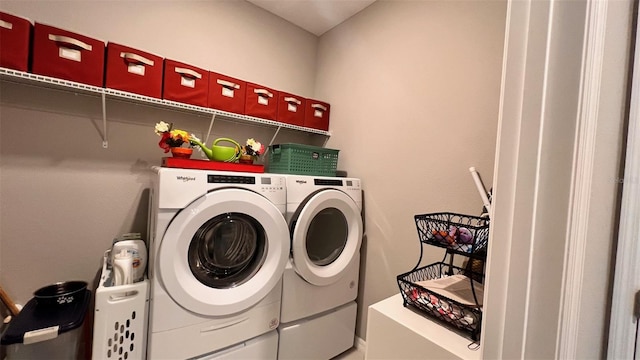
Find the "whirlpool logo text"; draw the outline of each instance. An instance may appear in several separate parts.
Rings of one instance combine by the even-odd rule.
[[[180,180],[184,182],[195,181],[196,179],[195,177],[187,176],[176,176],[177,180]]]
[[[301,184],[305,184],[308,182],[304,180],[296,180],[296,183]]]

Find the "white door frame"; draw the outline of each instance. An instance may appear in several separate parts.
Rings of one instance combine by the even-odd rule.
[[[623,188],[614,283],[608,349],[608,358],[613,359],[631,358],[634,351],[634,345],[640,335],[636,333],[638,319],[633,314],[635,293],[640,290],[640,38],[636,34],[635,55],[633,69],[632,86],[624,177],[621,181]],[[640,26],[635,33],[640,34]],[[640,354],[636,354],[636,359],[640,359]]]
[[[482,344],[483,358],[578,358],[577,353],[592,350],[595,358],[606,336],[606,323],[591,324],[589,317],[605,318],[606,299],[589,301],[592,295],[582,288],[586,285],[607,292],[607,278],[591,279],[586,274],[594,268],[588,261],[593,258],[595,237],[604,254],[614,240],[597,235],[597,228],[610,229],[616,225],[612,219],[597,216],[599,209],[612,207],[615,202],[616,152],[604,142],[602,132],[606,123],[622,124],[624,114],[607,113],[611,107],[623,108],[624,94],[612,94],[624,87],[626,80],[617,78],[611,84],[611,63],[629,56],[623,47],[611,45],[624,40],[626,18],[631,12],[631,0],[612,4],[607,1],[516,0],[508,2],[501,100],[493,187],[492,222],[485,289]],[[598,160],[603,154],[612,155],[605,174]],[[563,140],[554,130],[564,128],[574,129]],[[550,174],[550,169],[561,169],[564,164],[570,170]],[[556,150],[569,148],[569,160],[561,153]],[[598,263],[598,268],[606,274],[605,264]],[[590,314],[590,305],[602,313]],[[597,326],[592,332],[583,333],[590,326]],[[574,78],[576,66],[581,81]],[[605,196],[593,194],[605,189]],[[618,75],[626,70],[618,66]]]
[[[556,357],[562,359],[578,359],[578,354],[580,326],[585,326],[581,319],[581,309],[584,296],[588,296],[584,290],[584,282],[589,280],[585,274],[585,268],[589,266],[586,254],[589,237],[589,223],[593,220],[591,213],[594,172],[598,171],[596,160],[596,146],[598,131],[599,109],[601,97],[608,3],[607,1],[592,1],[588,3],[586,15],[587,19],[585,33],[582,82],[580,93],[580,113],[578,118],[574,154],[573,180],[564,259],[562,301],[557,342]]]

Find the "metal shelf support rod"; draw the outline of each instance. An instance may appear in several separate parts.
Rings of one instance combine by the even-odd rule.
[[[107,128],[106,111],[106,95],[103,91],[101,94],[102,104],[102,117],[103,129],[102,140],[103,138],[102,146],[104,149],[108,148]]]
[[[325,147],[329,139],[329,137],[325,136],[322,147]]]
[[[212,129],[216,116],[215,112],[214,114],[213,112],[209,127],[207,132],[206,137],[204,143],[205,145],[205,147],[208,142],[210,134],[212,130]]]
[[[278,126],[273,136],[270,141],[268,146],[267,146],[263,155],[265,155],[267,154],[269,150],[269,145],[270,147],[273,143],[279,132],[282,127],[280,126]]]
[[[274,134],[269,143],[269,145],[270,147],[273,143],[279,132],[281,128],[282,127],[278,126]]]

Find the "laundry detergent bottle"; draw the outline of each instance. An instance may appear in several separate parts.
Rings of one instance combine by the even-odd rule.
[[[111,251],[112,257],[112,263],[115,267],[116,256],[124,250],[124,251],[132,256],[132,282],[136,282],[144,280],[144,278],[147,262],[147,249],[144,241],[140,239],[134,240],[121,240],[114,243]]]
[[[116,253],[113,260],[114,282],[115,286],[131,284],[133,281],[132,275],[133,273],[133,258],[132,254],[125,249],[120,250],[120,252]]]

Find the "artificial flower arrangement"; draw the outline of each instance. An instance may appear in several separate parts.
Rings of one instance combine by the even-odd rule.
[[[247,140],[245,145],[241,147],[240,156],[238,160],[240,163],[247,164],[253,164],[254,161],[257,161],[258,157],[264,153],[264,146],[260,143],[256,141],[252,138]]]
[[[168,123],[161,121],[155,125],[155,133],[161,137],[161,138],[158,144],[164,151],[165,153],[169,152],[173,148],[182,148],[180,147],[190,148],[192,147],[191,140],[191,135],[184,130],[174,129],[172,123]]]
[[[241,155],[250,156],[256,159],[261,155],[264,153],[265,149],[263,145],[259,142],[255,141],[253,138],[249,138],[246,142],[246,145],[241,147]]]

